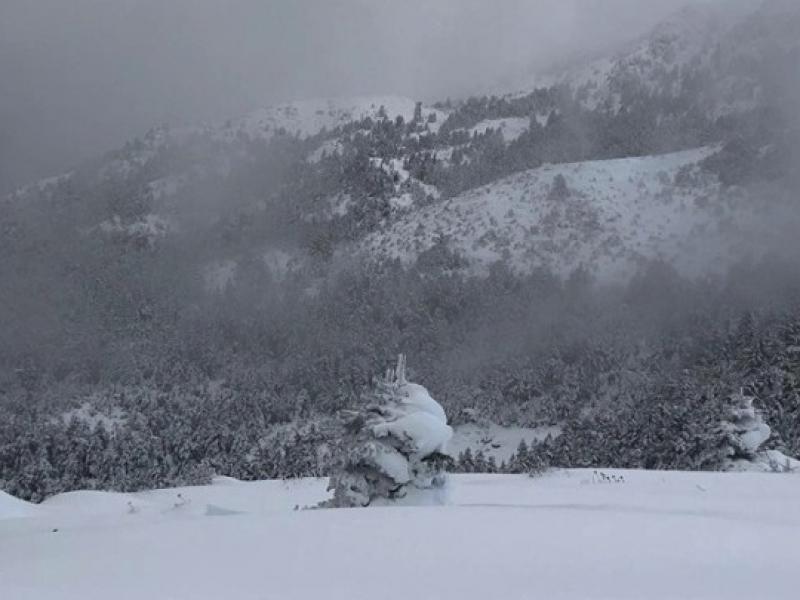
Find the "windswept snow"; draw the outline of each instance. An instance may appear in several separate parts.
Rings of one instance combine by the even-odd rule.
[[[621,599],[652,600],[681,598],[794,600],[797,596],[796,566],[800,560],[800,477],[789,475],[572,470],[555,472],[535,479],[524,476],[450,476],[449,505],[355,509],[293,510],[325,498],[325,479],[244,483],[221,478],[210,486],[127,494],[77,492],[58,496],[37,507],[21,503],[24,514],[8,517],[7,496],[0,495],[0,573],[1,597],[18,600],[120,600],[206,599],[257,600],[430,598],[464,600],[495,598]]]

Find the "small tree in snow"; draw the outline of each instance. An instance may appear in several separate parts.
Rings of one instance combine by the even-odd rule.
[[[563,175],[559,173],[554,178],[548,194],[548,200],[553,201],[562,201],[569,197],[570,193],[566,180]]]
[[[770,428],[763,420],[760,412],[755,409],[753,405],[754,397],[746,395],[741,391],[731,397],[731,405],[727,415],[727,419],[723,426],[727,434],[728,445],[727,452],[728,458],[737,459],[754,460],[761,446],[769,437],[771,432]]]
[[[731,397],[731,405],[726,420],[723,424],[723,429],[726,434],[727,444],[725,449],[727,457],[726,468],[738,470],[757,470],[779,472],[788,472],[800,469],[800,461],[790,457],[777,450],[766,450],[761,447],[770,437],[771,429],[763,420],[762,413],[753,407],[754,397],[746,395],[741,391]]]
[[[423,386],[406,381],[404,356],[400,355],[396,369],[388,371],[385,378],[377,383],[364,409],[347,413],[344,427],[346,434],[345,452],[340,471],[331,477],[328,489],[334,492],[334,497],[323,505],[335,507],[366,506],[378,498],[395,499],[404,497],[410,488],[425,489],[440,487],[444,484],[444,468],[450,459],[445,454],[445,447],[452,434],[442,407],[432,398]]]

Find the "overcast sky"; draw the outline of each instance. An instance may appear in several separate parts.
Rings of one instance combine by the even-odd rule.
[[[156,124],[225,119],[261,106],[299,98],[394,92],[426,100],[490,90],[495,85],[506,85],[574,53],[596,52],[641,34],[688,0],[0,0],[0,192],[42,176],[57,173],[84,159],[118,146]]]

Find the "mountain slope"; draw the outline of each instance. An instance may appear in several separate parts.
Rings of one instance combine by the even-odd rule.
[[[688,5],[656,26],[651,32],[616,53],[563,68],[536,80],[536,86],[569,85],[575,90],[580,101],[590,108],[607,107],[617,110],[635,105],[642,96],[658,97],[668,103],[666,110],[696,109],[717,116],[740,112],[774,101],[782,78],[792,80],[791,64],[800,47],[796,34],[800,16],[800,5],[782,0],[737,0],[721,2],[714,0]]]
[[[368,236],[361,247],[373,258],[398,258],[409,263],[441,241],[462,254],[480,271],[496,261],[506,262],[524,273],[540,266],[564,275],[582,266],[603,278],[632,273],[638,261],[660,259],[691,275],[723,269],[745,255],[750,244],[736,233],[753,225],[758,207],[741,192],[723,189],[714,175],[703,172],[698,163],[716,152],[713,146],[665,155],[545,166],[527,171],[407,214],[386,228]]]
[[[200,272],[254,253],[267,257],[281,252],[302,262],[309,254],[329,256],[356,243],[379,257],[405,257],[425,249],[436,232],[455,237],[454,244],[482,264],[507,257],[523,270],[542,265],[564,274],[581,264],[612,272],[624,270],[624,264],[657,257],[681,262],[687,272],[702,272],[701,260],[686,260],[698,231],[726,227],[730,218],[748,220],[748,215],[722,199],[718,183],[727,184],[744,172],[759,177],[773,169],[757,161],[766,151],[785,156],[780,138],[786,130],[786,115],[773,116],[775,109],[791,114],[791,67],[800,42],[792,35],[800,26],[800,11],[790,3],[775,1],[754,9],[752,3],[708,3],[685,9],[618,54],[567,70],[544,82],[553,85],[511,96],[469,99],[455,104],[424,106],[408,98],[394,96],[300,101],[257,111],[218,125],[155,129],[121,149],[65,175],[29,186],[12,196],[12,203],[57,203],[75,197],[85,218],[76,219],[76,228],[114,239],[131,239],[150,247],[181,231],[186,238],[238,238],[239,244],[207,244]],[[683,165],[658,157],[644,167],[634,158],[685,149],[695,162],[711,152],[703,149],[745,138],[740,155],[726,156],[733,177],[720,176],[717,183],[700,173],[671,186]],[[562,207],[541,200],[560,169],[572,193]],[[475,217],[456,214],[496,193],[502,198],[490,209],[469,208]],[[712,239],[706,263],[731,248]],[[680,197],[674,204],[664,200],[670,193]],[[791,171],[791,160],[784,159],[783,172]],[[521,213],[518,219],[505,216],[509,210]],[[460,195],[451,205],[441,199]],[[630,161],[600,163],[601,158]]]
[[[332,99],[319,99],[293,102],[255,111],[237,119],[225,123],[223,128],[224,136],[268,137],[282,130],[291,135],[298,134],[301,138],[315,135],[324,129],[333,130],[339,127],[368,118],[374,119],[379,117],[381,110],[392,119],[401,116],[406,122],[413,119],[416,103],[413,99],[399,96],[376,96]],[[441,111],[425,108],[422,115],[426,118],[431,114],[443,115]]]

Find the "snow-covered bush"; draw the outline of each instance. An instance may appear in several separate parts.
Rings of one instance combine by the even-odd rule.
[[[754,398],[741,392],[731,397],[731,406],[724,427],[728,434],[728,446],[727,453],[730,458],[752,460],[756,455],[761,445],[769,438],[771,431],[769,427],[763,420],[761,415],[753,406]]]
[[[723,427],[727,434],[728,443],[727,452],[728,459],[726,467],[733,470],[757,470],[775,472],[789,472],[800,469],[800,462],[787,456],[776,450],[766,450],[761,447],[769,438],[771,434],[771,428],[764,422],[761,412],[755,409],[753,405],[754,397],[747,395],[741,391],[731,397],[731,407]]]
[[[331,477],[329,487],[334,493],[333,498],[324,505],[333,507],[367,506],[377,498],[396,499],[404,497],[410,488],[423,489],[441,488],[444,484],[444,469],[450,459],[445,453],[446,445],[452,434],[444,411],[423,386],[405,381],[405,357],[400,355],[396,369],[388,371],[385,379],[379,382],[363,410],[348,413],[345,429],[347,439],[344,444],[345,452],[340,471]]]

